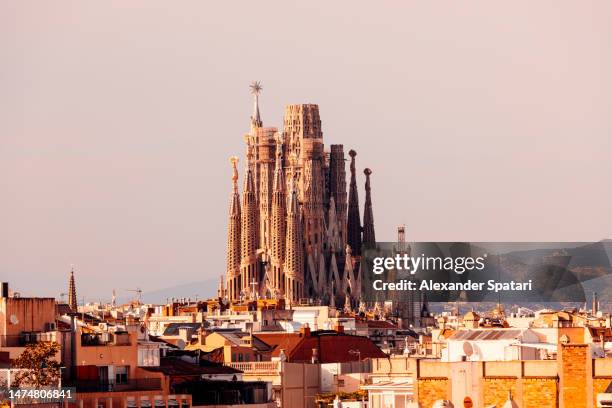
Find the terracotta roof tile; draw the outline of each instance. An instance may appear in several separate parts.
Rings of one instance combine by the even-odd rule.
[[[369,358],[385,358],[388,356],[383,352],[367,337],[357,336],[331,331],[313,332],[310,336],[303,339],[293,350],[289,355],[289,361],[294,362],[304,362],[311,361],[313,349],[318,349],[318,361],[321,363],[329,363],[346,362],[362,360]],[[360,354],[350,352],[358,350]]]
[[[282,348],[287,355],[298,345],[302,338],[302,335],[299,333],[292,333],[278,332],[276,333],[259,333],[252,335],[261,341],[269,345],[273,348],[271,355],[273,357],[278,357]]]

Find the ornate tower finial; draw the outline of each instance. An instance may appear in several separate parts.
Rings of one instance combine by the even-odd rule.
[[[276,144],[276,148],[275,152],[276,156],[276,160],[282,160],[283,140],[281,132],[277,132],[274,137]]]
[[[69,280],[68,299],[68,304],[71,310],[71,311],[76,312],[78,307],[77,302],[76,288],[74,274],[74,265],[72,265],[71,268],[70,276]]]
[[[371,193],[370,176],[372,172],[368,167],[363,171],[366,177],[365,188],[366,197],[365,198],[365,203],[363,219],[363,244],[369,247],[374,247],[376,243],[374,224],[373,211],[372,206]]]
[[[349,189],[348,218],[347,225],[348,223],[347,241],[352,249],[354,255],[360,255],[362,240],[361,235],[362,229],[359,211],[358,188],[357,190],[356,173],[355,158],[357,154],[355,150],[350,150],[349,155],[351,158],[350,169],[351,177]]]
[[[233,172],[232,172],[233,192],[238,192],[238,172],[237,165],[239,161],[238,157],[234,156],[233,156],[231,157],[230,158],[230,164],[231,162]]]
[[[263,88],[262,87],[260,81],[253,81],[249,86],[253,95],[258,96],[260,95]]]
[[[263,88],[262,87],[260,81],[253,81],[250,85],[250,90],[254,97],[254,108],[253,115],[251,118],[251,122],[253,127],[262,127],[262,121],[260,115],[258,100],[260,94]]]

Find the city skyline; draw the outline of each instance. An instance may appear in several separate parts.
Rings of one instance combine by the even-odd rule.
[[[320,108],[325,141],[356,149],[360,166],[373,168],[373,191],[377,238],[383,242],[395,239],[395,226],[405,223],[407,241],[595,241],[611,237],[610,193],[608,175],[612,174],[610,109],[612,54],[606,43],[612,32],[605,18],[612,9],[607,3],[591,10],[567,5],[515,5],[503,8],[481,3],[473,8],[450,5],[443,9],[412,3],[402,6],[330,5],[323,12],[313,5],[245,5],[241,10],[190,3],[183,8],[155,7],[121,10],[112,1],[106,5],[44,5],[22,2],[0,5],[0,48],[3,52],[0,105],[0,215],[0,272],[20,293],[56,296],[67,290],[71,264],[75,265],[77,291],[88,300],[110,299],[112,289],[150,291],[191,282],[216,281],[225,271],[225,243],[231,170],[226,159],[239,152],[242,157],[252,106],[248,85],[253,80],[262,80],[261,113],[265,125],[281,127],[284,105],[315,102]],[[357,170],[361,210],[363,206],[365,176]],[[215,21],[214,15],[233,16],[230,26]],[[272,24],[248,24],[254,18],[269,18]],[[318,19],[317,31],[308,22]]]

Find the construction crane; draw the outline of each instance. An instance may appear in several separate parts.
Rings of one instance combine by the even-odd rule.
[[[140,306],[141,302],[142,292],[142,289],[138,287],[134,289],[125,289],[126,291],[135,292],[137,297],[137,302]]]

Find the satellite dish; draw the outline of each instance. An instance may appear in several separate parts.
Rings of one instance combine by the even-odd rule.
[[[10,323],[14,325],[17,325],[19,322],[19,320],[15,314],[12,314],[9,319],[10,319]]]
[[[463,343],[463,350],[465,355],[469,357],[474,353],[473,348],[471,344],[472,343],[466,342]]]

